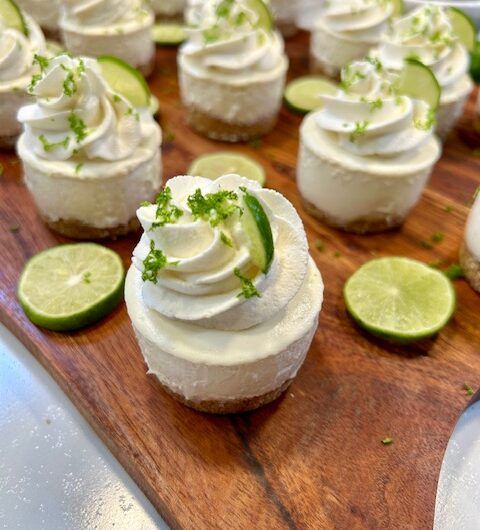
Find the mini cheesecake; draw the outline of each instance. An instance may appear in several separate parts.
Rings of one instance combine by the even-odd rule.
[[[47,37],[54,39],[58,39],[60,35],[58,26],[60,7],[59,0],[48,0],[48,3],[44,0],[16,0],[19,6],[35,20],[41,27]]]
[[[466,278],[474,290],[480,293],[480,198],[478,192],[467,221],[464,242],[460,251],[460,263]]]
[[[151,5],[157,19],[164,21],[179,21],[179,22],[183,20],[183,15],[186,4],[186,0],[150,0]]]
[[[17,151],[23,165],[25,181],[42,217],[52,229],[66,236],[78,239],[94,239],[124,235],[138,227],[135,214],[139,202],[153,199],[161,186],[160,129],[146,108],[137,108],[122,94],[114,90],[104,77],[100,64],[94,59],[61,55],[42,64],[43,73],[33,80],[31,92],[36,102],[19,109],[18,118],[24,126],[24,132],[18,140]],[[129,69],[122,73],[119,69],[118,75],[128,75]]]
[[[19,108],[31,101],[31,97],[28,93],[28,87],[31,81],[32,75],[39,72],[38,64],[34,60],[35,55],[45,55],[45,39],[37,23],[26,13],[22,13],[19,17],[17,27],[10,27],[0,16],[0,147],[8,148],[14,146],[21,131],[21,125],[17,119],[17,113]]]
[[[326,75],[334,78],[338,77],[342,68],[352,61],[363,58],[373,46],[377,44],[382,33],[387,29],[389,20],[393,12],[393,2],[389,0],[344,0],[325,3],[325,7],[314,23],[312,29],[310,55],[312,72]]]
[[[442,139],[446,138],[462,114],[467,99],[473,88],[473,83],[469,75],[470,55],[455,33],[447,11],[442,7],[430,5],[426,5],[412,11],[404,17],[393,22],[390,31],[383,33],[379,47],[371,51],[371,56],[377,57],[386,69],[399,72],[403,68],[405,59],[415,58],[430,68],[434,73],[441,88],[441,97],[437,118],[436,133]]]
[[[308,211],[331,226],[358,233],[376,232],[400,226],[420,196],[434,165],[441,154],[440,144],[433,134],[434,116],[426,103],[393,93],[395,77],[385,73],[373,62],[363,61],[350,64],[342,73],[342,87],[336,94],[322,96],[323,108],[306,116],[300,128],[300,148],[297,175],[298,188]]]
[[[323,285],[320,273],[309,255],[307,241],[301,220],[292,205],[278,192],[261,188],[259,184],[236,175],[226,175],[214,181],[198,177],[182,176],[170,180],[154,205],[143,206],[136,212],[145,232],[133,254],[133,263],[126,278],[125,299],[134,330],[150,373],[156,376],[165,390],[181,402],[195,409],[212,413],[233,413],[251,410],[276,399],[293,381],[304,360],[315,333],[323,298]]]
[[[263,2],[252,3],[242,0],[230,5],[217,16],[217,9],[222,4],[222,0],[207,0],[203,3],[194,5],[186,17],[190,24],[188,41],[181,47],[178,56],[178,66],[181,95],[189,123],[199,133],[214,139],[234,142],[245,141],[268,133],[276,123],[282,99],[288,62],[284,50],[282,36],[273,30],[271,15]],[[250,4],[258,6],[258,11],[252,11]]]
[[[89,0],[63,0],[63,8],[60,23],[64,43],[68,51],[75,55],[97,57],[103,55],[109,55],[118,57],[139,70],[146,76],[150,75],[154,68],[155,48],[152,35],[154,20],[153,10],[140,0],[99,0],[93,2]]]

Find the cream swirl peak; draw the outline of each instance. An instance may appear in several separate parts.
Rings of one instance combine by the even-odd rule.
[[[402,70],[405,58],[415,58],[430,67],[434,73],[442,88],[443,94],[450,89],[454,89],[456,83],[462,80],[468,72],[469,64],[469,56],[467,50],[460,43],[454,32],[446,10],[438,6],[427,5],[416,9],[404,17],[395,21],[389,31],[384,34],[380,45],[373,53],[381,61],[385,68],[392,70]]]
[[[376,42],[380,36],[387,28],[387,22],[393,13],[393,2],[389,0],[342,0],[341,2],[337,1],[326,2],[324,9],[316,24],[323,26],[330,31],[351,39],[366,42]]]
[[[224,73],[247,72],[254,70],[264,71],[273,69],[284,62],[284,48],[283,41],[279,34],[261,24],[257,13],[248,7],[248,3],[243,0],[206,0],[202,2],[197,2],[192,5],[187,13],[188,29],[188,41],[181,47],[181,52],[184,57],[213,71],[220,71]]]
[[[333,96],[321,96],[324,106],[315,116],[317,126],[329,133],[344,148],[355,155],[368,156],[374,155],[388,157],[395,156],[419,147],[432,136],[435,123],[435,114],[426,103],[397,93],[396,85],[398,74],[386,72],[380,62],[372,59],[352,63],[342,70],[342,88]]]
[[[104,26],[128,23],[150,15],[151,13],[142,0],[63,0],[63,20],[83,26]]]
[[[36,103],[20,108],[17,119],[25,126],[25,142],[38,157],[49,160],[66,160],[72,157],[112,161],[126,159],[135,152],[145,134],[142,128],[153,121],[149,113],[139,112],[123,97],[115,92],[102,76],[100,67],[96,60],[88,58],[73,58],[67,55],[60,55],[51,60],[41,57],[36,57],[43,72],[33,77],[29,91],[36,99]]]
[[[291,204],[277,192],[260,188],[259,184],[236,175],[226,175],[214,181],[198,177],[182,176],[171,179],[155,204],[142,206],[136,213],[145,231],[133,254],[133,263],[143,276],[143,300],[148,307],[167,317],[193,323],[203,327],[227,330],[246,329],[267,320],[285,308],[301,287],[307,274],[309,257],[307,241],[301,220]],[[252,256],[252,245],[242,223],[245,196],[253,196],[261,204],[271,227],[273,242],[273,258],[266,272],[261,272]]]
[[[0,14],[0,83],[12,81],[31,74],[33,69],[33,63],[35,54],[43,54],[45,51],[45,43],[43,35],[37,26],[28,15],[25,19],[30,30],[29,37],[15,29],[7,27],[6,23]]]

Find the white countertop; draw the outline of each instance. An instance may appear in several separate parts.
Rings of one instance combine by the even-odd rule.
[[[105,529],[109,528],[135,530],[168,529],[166,525],[149,502],[54,381],[17,339],[0,324],[0,528],[47,530]]]

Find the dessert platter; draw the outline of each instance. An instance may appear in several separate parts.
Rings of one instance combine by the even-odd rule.
[[[465,16],[429,6],[400,14],[397,1],[363,0],[367,16],[353,2],[330,3],[309,34],[296,28],[287,2],[271,1],[279,29],[262,0],[163,2],[60,2],[58,29],[70,54],[48,50],[39,25],[10,0],[0,0],[0,41],[9,51],[0,62],[0,140],[16,149],[0,149],[0,216],[1,232],[0,321],[13,331],[52,375],[172,528],[430,528],[433,522],[437,479],[449,436],[472,388],[479,388],[480,195],[480,134],[475,125],[477,91],[468,75],[471,34],[460,31]],[[176,24],[186,18],[185,44],[153,47],[153,24]],[[403,291],[402,307],[385,309]],[[21,2],[23,10],[39,2]]]

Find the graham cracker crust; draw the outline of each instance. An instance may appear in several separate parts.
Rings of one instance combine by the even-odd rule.
[[[19,135],[15,135],[11,136],[0,136],[0,149],[13,149],[15,146]]]
[[[302,197],[302,201],[306,212],[315,217],[329,226],[335,228],[348,232],[359,234],[363,234],[376,233],[395,229],[401,226],[404,221],[404,217],[386,217],[378,214],[362,217],[346,223],[340,221],[323,212],[311,203]]]
[[[459,255],[460,264],[462,268],[466,278],[471,286],[474,290],[480,293],[480,263],[470,252],[466,246],[463,242]]]
[[[276,389],[263,395],[250,398],[236,399],[224,401],[210,400],[195,401],[186,399],[183,395],[177,393],[161,383],[162,388],[175,399],[184,405],[201,412],[221,415],[242,413],[256,409],[269,403],[275,400],[289,387],[293,380],[292,378]]]
[[[138,230],[140,226],[139,220],[135,217],[128,222],[129,223],[109,228],[99,228],[90,226],[77,220],[69,219],[62,219],[54,221],[44,217],[44,221],[51,230],[69,238],[81,240],[116,239]]]
[[[237,142],[248,141],[264,135],[271,131],[277,122],[277,113],[255,124],[245,125],[227,122],[211,116],[196,108],[191,105],[187,107],[187,118],[189,125],[199,133],[211,139],[230,142]]]

